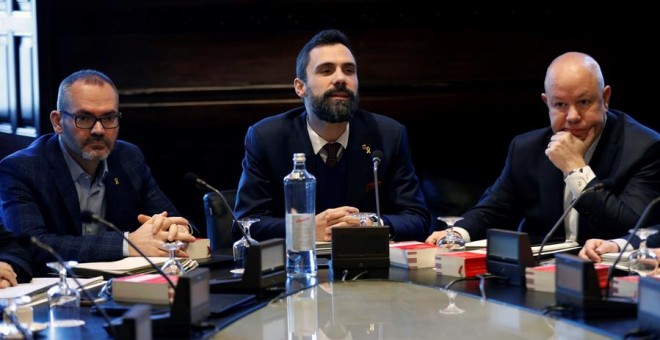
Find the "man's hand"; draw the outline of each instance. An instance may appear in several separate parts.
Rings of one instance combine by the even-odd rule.
[[[143,225],[147,223],[152,225],[152,233],[154,236],[158,235],[162,231],[166,231],[167,233],[166,241],[171,242],[178,240],[185,242],[192,242],[196,239],[189,233],[191,232],[188,220],[182,217],[168,217],[165,211],[159,214],[156,214],[150,217],[141,213],[138,217],[138,221]]]
[[[437,231],[432,233],[424,242],[432,245],[437,245],[438,240],[439,240],[446,236],[447,232],[444,230],[440,231]]]
[[[17,279],[17,275],[14,271],[11,265],[5,262],[0,262],[0,289],[18,285]]]
[[[602,261],[601,256],[602,254],[619,252],[619,246],[615,242],[607,240],[597,239],[590,239],[585,242],[585,244],[578,254],[579,257],[598,263]]]
[[[316,238],[320,241],[332,241],[332,227],[343,227],[353,225],[355,225],[356,218],[350,216],[350,214],[358,212],[359,209],[349,206],[344,206],[336,208],[328,209],[316,215],[315,221],[316,225]]]
[[[552,136],[545,152],[546,155],[552,163],[566,175],[571,170],[581,168],[586,165],[584,158],[588,145],[567,131],[560,131]]]

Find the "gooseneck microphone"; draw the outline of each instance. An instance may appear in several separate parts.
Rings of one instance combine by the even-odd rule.
[[[564,220],[566,216],[574,207],[583,196],[585,193],[602,191],[602,190],[611,186],[612,180],[607,179],[600,182],[593,186],[582,191],[577,197],[573,199],[557,221],[541,242],[537,256],[537,265],[541,265],[540,264],[543,248],[550,238],[553,235]]]
[[[108,314],[101,308],[99,306],[92,295],[84,288],[77,278],[77,276],[70,267],[65,265],[65,260],[49,245],[42,242],[35,237],[25,234],[21,234],[18,239],[20,244],[25,246],[31,243],[51,254],[62,267],[67,271],[67,275],[72,278],[85,296],[99,312],[107,324],[113,338],[117,336],[111,320]]]
[[[609,297],[611,281],[612,281],[614,273],[614,269],[620,261],[622,256],[630,242],[632,238],[638,230],[646,221],[650,212],[660,200],[660,197],[657,197],[648,204],[646,208],[643,212],[638,221],[626,239],[626,243],[620,250],[618,255],[608,270],[608,274],[607,279],[605,290],[605,297]]]
[[[372,154],[374,184],[375,194],[376,212],[378,219],[377,225],[381,227],[381,215],[379,197],[379,191],[378,172],[378,168],[383,157],[383,152],[380,150],[374,150]]]
[[[219,195],[223,204],[230,214],[234,223],[237,224],[238,228],[241,232],[248,245],[252,245],[253,243],[248,236],[246,232],[238,221],[233,211],[233,209],[228,203],[224,195],[217,189],[210,185],[195,174],[189,171],[184,177],[185,181],[199,188],[214,192]]]
[[[134,249],[138,252],[140,256],[144,258],[149,264],[153,268],[162,276],[165,278],[169,285],[173,290],[177,290],[175,285],[168,275],[163,272],[162,269],[157,266],[127,237],[125,236],[123,231],[118,228],[112,223],[91,212],[91,211],[86,210],[81,212],[81,221],[85,223],[89,223],[93,222],[100,223],[110,228],[114,231],[121,235],[124,240]]]

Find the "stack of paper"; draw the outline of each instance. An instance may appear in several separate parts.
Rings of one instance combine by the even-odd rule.
[[[30,296],[33,304],[46,297],[46,293],[49,288],[59,282],[59,278],[55,277],[36,277],[38,278],[33,278],[31,282],[18,284],[17,286],[0,289],[0,298],[13,298],[23,296]],[[91,278],[77,278],[83,288],[87,289],[104,283],[102,275]],[[67,278],[68,286],[81,288],[75,283],[73,278]]]

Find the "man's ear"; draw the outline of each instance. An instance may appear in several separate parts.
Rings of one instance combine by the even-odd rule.
[[[52,110],[50,114],[50,119],[53,129],[56,134],[61,134],[63,130],[62,126],[61,125],[62,115],[59,111],[55,110]]]
[[[306,86],[303,80],[299,79],[300,78],[295,78],[294,81],[294,88],[296,93],[300,98],[304,98],[304,97],[306,93]]]

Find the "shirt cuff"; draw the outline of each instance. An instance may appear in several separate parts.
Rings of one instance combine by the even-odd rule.
[[[572,193],[573,197],[577,197],[586,187],[588,183],[592,181],[596,176],[592,169],[588,165],[581,168],[575,169],[570,171],[564,180],[567,186]]]
[[[129,232],[125,232],[124,235],[123,243],[122,248],[123,256],[126,257],[130,255],[129,252],[129,246],[127,240]]]
[[[616,243],[617,244],[619,248],[619,252],[621,252],[621,248],[622,250],[627,241],[626,239],[614,239],[609,241]],[[633,250],[633,246],[629,244],[628,244],[626,248],[622,251],[629,251]]]
[[[455,226],[451,229],[455,232],[458,232],[463,238],[465,241],[466,242],[471,242],[470,236],[469,233],[466,229],[456,226]]]

